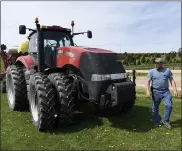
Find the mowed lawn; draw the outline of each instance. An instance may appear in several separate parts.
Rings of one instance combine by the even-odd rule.
[[[180,99],[173,99],[173,112],[171,118],[171,122],[173,129],[171,130],[166,129],[163,125],[156,129],[152,129],[151,103],[150,99],[146,98],[143,90],[138,88],[137,93],[137,97],[136,104],[132,111],[128,114],[123,115],[116,117],[109,116],[105,117],[93,116],[91,108],[87,105],[82,105],[79,111],[84,111],[84,113],[77,113],[75,119],[75,123],[63,130],[57,129],[50,132],[44,133],[37,132],[31,121],[29,112],[14,112],[9,110],[7,102],[6,95],[2,93],[1,100],[1,149],[6,150],[72,150],[70,149],[77,150],[181,150],[181,103]],[[160,112],[162,116],[164,109],[163,101],[160,107]]]

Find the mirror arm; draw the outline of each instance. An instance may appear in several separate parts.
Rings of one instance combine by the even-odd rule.
[[[85,33],[88,33],[86,32],[81,32],[79,33],[73,33],[72,36],[83,34],[82,35]]]
[[[36,30],[29,28],[25,28],[28,29],[30,31],[34,31],[35,33]]]

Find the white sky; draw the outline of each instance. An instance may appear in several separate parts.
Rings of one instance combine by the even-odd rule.
[[[133,53],[142,52],[170,52],[172,49],[176,51],[181,47],[181,6],[180,2],[151,2],[117,1],[114,2],[110,1],[91,2],[81,1],[56,1],[52,2],[44,1],[35,2],[31,1],[15,1],[3,2],[1,4],[1,42],[9,46],[19,45],[27,36],[19,35],[18,27],[21,23],[29,27],[34,28],[34,18],[38,17],[41,25],[59,25],[67,28],[71,28],[71,21],[75,20],[75,32],[78,32],[90,30],[93,32],[93,39],[88,39],[86,35],[79,35],[74,38],[76,44],[78,45],[103,48],[112,50],[116,52],[135,52]]]

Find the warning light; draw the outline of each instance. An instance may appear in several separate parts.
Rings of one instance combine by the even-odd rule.
[[[71,26],[74,26],[75,25],[73,20],[71,23]]]
[[[35,19],[35,23],[39,23],[39,21],[37,17]]]

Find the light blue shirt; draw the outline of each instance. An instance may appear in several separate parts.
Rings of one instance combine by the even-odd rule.
[[[164,90],[169,88],[169,79],[173,78],[173,75],[170,69],[169,68],[165,68],[163,67],[159,70],[158,70],[155,68],[150,70],[147,76],[149,79],[150,77],[152,84],[151,82],[151,86],[155,89],[160,90]]]

